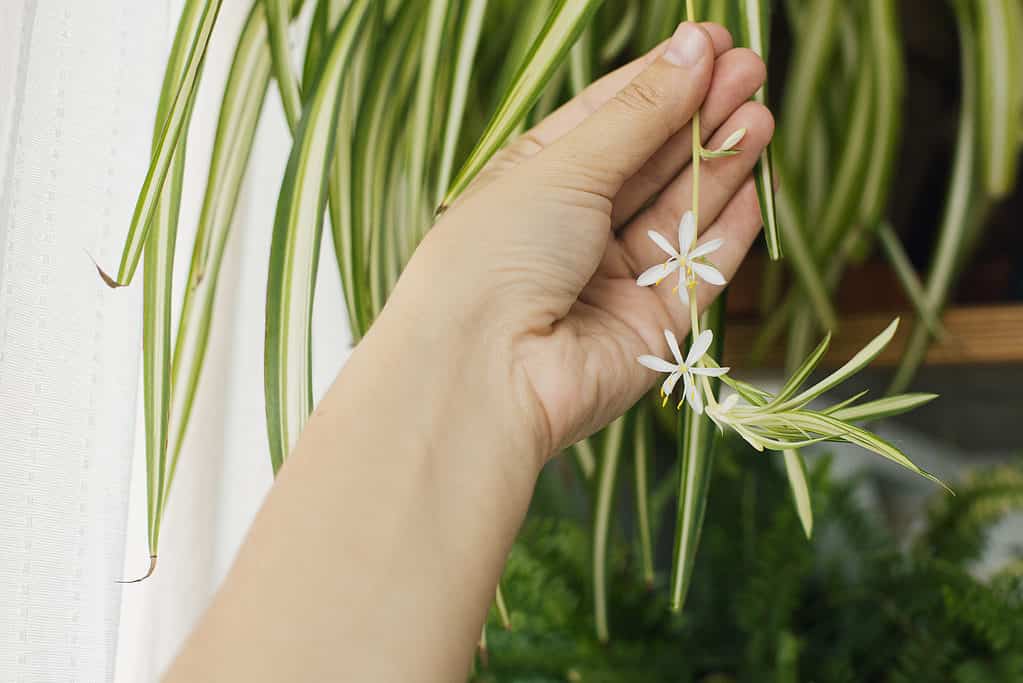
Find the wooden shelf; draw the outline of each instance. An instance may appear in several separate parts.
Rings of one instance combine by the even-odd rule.
[[[942,319],[947,335],[942,342],[932,342],[925,361],[927,365],[1023,364],[1023,304],[1006,304],[949,308]],[[837,367],[848,360],[897,316],[901,315],[902,321],[894,339],[872,364],[876,366],[897,366],[914,323],[914,313],[868,313],[843,315],[828,352],[822,362],[823,367]],[[747,359],[760,328],[761,321],[729,320],[725,341],[724,364],[740,365]],[[781,367],[784,349],[779,345],[768,354],[762,365],[769,367]]]

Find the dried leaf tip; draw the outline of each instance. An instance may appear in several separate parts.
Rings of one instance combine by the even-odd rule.
[[[142,576],[138,578],[130,580],[117,580],[116,583],[125,584],[139,583],[152,576],[155,571],[157,560],[157,555],[150,555],[150,564],[146,573]]]

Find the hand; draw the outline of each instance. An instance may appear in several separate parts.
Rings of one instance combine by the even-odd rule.
[[[411,261],[392,298],[393,306],[422,326],[441,325],[458,332],[449,341],[466,362],[479,364],[465,375],[487,385],[486,393],[499,403],[494,412],[509,421],[508,430],[525,427],[534,435],[541,460],[598,429],[628,409],[657,378],[635,361],[644,353],[666,356],[663,329],[673,329],[680,338],[689,330],[688,313],[669,284],[645,288],[636,285],[636,275],[664,258],[647,233],[653,229],[676,245],[679,219],[692,206],[691,117],[701,108],[703,143],[713,150],[737,129],[746,128],[739,155],[707,161],[701,166],[700,231],[707,239],[722,237],[725,245],[712,256],[715,266],[730,279],[762,225],[751,171],[773,132],[773,118],[766,108],[749,100],[765,79],[764,63],[751,51],[731,48],[731,36],[717,24],[681,24],[673,37],[644,57],[601,79],[499,153],[430,233]],[[701,282],[696,293],[702,308],[712,301],[721,288]]]

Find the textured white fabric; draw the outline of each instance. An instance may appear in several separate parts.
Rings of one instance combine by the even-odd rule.
[[[271,90],[227,255],[205,374],[163,528],[158,573],[146,583],[122,586],[115,579],[140,575],[146,564],[144,461],[140,413],[140,284],[112,292],[98,280],[87,254],[115,267],[148,157],[156,96],[182,0],[5,0],[0,3],[0,613],[0,681],[154,681],[165,668],[222,579],[271,480],[262,399],[263,312],[268,251],[275,200],[290,142],[275,89]],[[250,5],[249,0],[225,0],[213,38],[191,128],[175,276],[180,294],[204,186],[217,113],[237,33]],[[324,244],[314,323],[316,395],[323,393],[343,361],[349,340],[329,237]]]

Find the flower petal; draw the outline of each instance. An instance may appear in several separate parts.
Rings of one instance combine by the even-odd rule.
[[[743,138],[747,132],[747,128],[740,128],[732,133],[724,142],[718,150],[719,151],[725,151],[733,149]]]
[[[640,364],[649,369],[657,372],[672,373],[679,370],[678,366],[658,357],[650,355],[641,355],[636,359]]]
[[[695,375],[700,375],[712,377],[719,377],[725,375],[731,369],[727,367],[716,367],[718,368],[711,367],[690,367],[690,372]]]
[[[665,237],[658,232],[649,229],[648,234],[649,238],[662,250],[674,258],[680,258],[680,255]]]
[[[695,216],[691,210],[684,213],[680,221],[678,230],[679,238],[679,252],[686,255],[695,242],[697,234],[697,229]]]
[[[724,243],[724,238],[717,238],[715,239],[709,240],[697,246],[687,255],[689,259],[693,259],[707,255],[719,249]]]
[[[723,399],[720,404],[720,408],[721,412],[727,412],[736,406],[739,400],[739,395],[736,393],[732,393]]]
[[[682,370],[678,370],[668,376],[662,384],[661,390],[664,396],[670,396],[672,393],[678,381],[683,375]]]
[[[653,266],[642,273],[637,279],[637,284],[644,287],[654,285],[673,272],[679,267],[679,262],[673,258],[666,262]]]
[[[707,282],[713,285],[722,285],[726,284],[726,280],[722,274],[715,268],[709,265],[701,263],[691,262],[690,265],[697,276]]]
[[[684,306],[688,306],[689,304],[688,288],[683,275],[684,271],[680,271],[680,279],[677,291],[679,299]]]
[[[699,389],[688,373],[686,374],[685,397],[692,409],[698,414],[702,414],[703,410],[702,396]]]
[[[713,332],[710,330],[703,330],[694,340],[685,361],[686,367],[691,367],[695,366],[708,350],[713,340]]]
[[[683,356],[682,356],[677,338],[671,330],[665,329],[664,334],[672,354],[680,366],[683,361]]]

